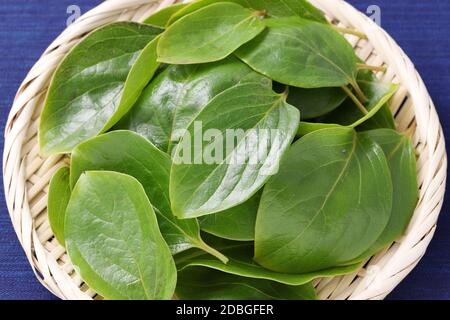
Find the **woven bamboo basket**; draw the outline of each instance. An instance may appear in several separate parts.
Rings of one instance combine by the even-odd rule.
[[[357,29],[368,36],[368,41],[351,36],[347,39],[353,44],[357,53],[367,64],[387,67],[387,72],[378,74],[381,79],[402,85],[390,103],[399,131],[414,131],[414,142],[418,156],[418,176],[420,187],[420,200],[407,232],[391,246],[370,259],[362,269],[350,275],[315,280],[314,284],[321,299],[383,299],[398,285],[417,264],[424,254],[435,232],[437,219],[442,206],[446,183],[447,161],[444,137],[436,111],[425,86],[410,60],[389,35],[367,17],[342,0],[312,0],[314,4],[323,10],[332,22],[342,27]],[[51,76],[64,55],[89,32],[108,23],[121,20],[140,21],[156,10],[177,2],[173,0],[107,0],[81,17],[61,34],[50,46],[31,70],[19,89],[11,110],[6,127],[3,166],[3,178],[7,205],[13,225],[31,266],[40,282],[54,294],[63,299],[87,299],[98,298],[95,292],[88,288],[74,271],[64,248],[59,245],[50,228],[46,209],[49,180],[58,168],[67,163],[69,159],[59,156],[43,158],[39,155],[37,136],[40,114]]]

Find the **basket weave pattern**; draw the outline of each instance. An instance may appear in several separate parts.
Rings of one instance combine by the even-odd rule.
[[[411,223],[405,235],[390,247],[373,257],[364,268],[353,274],[339,277],[318,279],[314,284],[321,299],[384,299],[417,264],[424,254],[434,234],[445,191],[447,161],[444,138],[436,111],[423,82],[409,59],[388,34],[368,18],[342,0],[312,0],[314,4],[323,10],[331,21],[339,26],[356,29],[368,35],[368,41],[351,36],[346,37],[354,46],[359,57],[371,65],[388,67],[386,72],[379,75],[382,80],[402,85],[391,101],[391,106],[399,131],[412,131],[418,156],[418,176],[420,188],[420,200]],[[37,135],[40,114],[51,77],[55,69],[66,53],[88,33],[100,26],[116,21],[140,21],[154,11],[179,1],[169,0],[107,0],[81,17],[61,34],[50,46],[31,70],[18,91],[7,122],[3,162],[4,186],[7,204],[14,228],[39,281],[53,293],[63,299],[96,299],[96,293],[88,288],[74,271],[64,248],[59,245],[50,228],[47,213],[47,195],[49,182],[53,174],[62,166],[68,163],[68,158],[61,156],[42,158],[39,154]]]

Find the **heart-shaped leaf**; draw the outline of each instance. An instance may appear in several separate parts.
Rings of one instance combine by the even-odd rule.
[[[179,254],[175,258],[178,270],[182,271],[188,269],[196,267],[204,267],[243,277],[255,279],[263,279],[294,286],[306,284],[317,278],[343,275],[354,272],[361,267],[361,263],[347,266],[331,268],[324,270],[302,274],[292,274],[276,272],[266,269],[258,264],[253,260],[254,246],[254,242],[242,242],[230,241],[211,236],[203,235],[207,242],[216,249],[224,253],[229,259],[228,263],[226,264],[212,258],[200,250],[193,249]]]
[[[330,26],[297,17],[266,19],[265,24],[269,27],[257,37],[237,50],[236,55],[257,71],[280,83],[303,88],[339,87],[351,84],[356,87],[357,59],[352,47],[347,40]]]
[[[219,62],[196,65],[171,65],[155,78],[145,90],[130,112],[116,125],[115,129],[126,129],[134,131],[145,137],[160,149],[171,154],[184,133],[184,131],[203,108],[216,96],[220,93],[239,83],[255,82],[271,86],[271,80],[255,72],[233,56]]]
[[[57,69],[50,86],[40,122],[39,139],[42,155],[47,155],[63,153],[70,153],[76,145],[110,128],[128,111],[138,98],[142,90],[150,80],[158,67],[156,60],[156,37],[163,30],[155,27],[126,22],[110,24],[93,32],[84,39],[73,49],[69,53]]]
[[[59,243],[64,246],[65,242],[64,235],[65,212],[71,196],[71,190],[69,176],[70,178],[70,171],[68,167],[62,167],[55,173],[50,182],[48,196],[48,200],[47,207],[49,222],[53,232]]]
[[[174,262],[169,249],[159,230],[155,214],[142,186],[138,181],[130,176],[112,172],[89,172],[81,176],[73,191],[66,213],[65,233],[67,250],[71,260],[80,276],[93,290],[107,299],[123,299],[144,300],[171,299],[175,290],[177,276]]]
[[[152,14],[152,15],[145,19],[143,23],[164,28],[166,27],[171,17],[179,11],[183,9],[190,4],[186,3],[179,3],[164,8]]]
[[[103,170],[120,172],[134,177],[142,184],[149,199],[154,205],[161,231],[173,254],[175,254],[193,247],[197,247],[207,251],[223,259],[221,254],[206,245],[201,239],[198,222],[194,219],[180,220],[173,215],[170,208],[169,193],[169,181],[171,162],[170,157],[156,148],[144,138],[130,131],[114,131],[86,141],[75,148],[71,160],[71,184],[75,185],[82,172]]]
[[[176,294],[179,299],[186,300],[316,300],[315,288],[310,284],[299,286],[289,286],[278,283],[272,281],[246,278],[224,273],[206,268],[190,268],[181,272],[178,276],[178,281],[176,290]]]
[[[270,17],[283,17],[298,16],[307,19],[314,20],[320,22],[327,22],[327,21],[322,12],[305,0],[200,0],[191,2],[188,6],[177,12],[170,18],[169,23],[170,25],[184,16],[212,4],[219,2],[231,2],[239,4],[244,7],[251,8],[256,10],[263,11]]]
[[[223,59],[232,53],[243,44],[251,40],[264,30],[265,26],[261,20],[260,13],[243,7],[233,3],[223,3],[221,2],[205,7],[182,18],[167,29],[163,34],[158,45],[158,61],[171,64],[192,64],[218,61]]]
[[[256,218],[262,192],[258,192],[257,194],[242,204],[222,212],[205,216],[199,218],[199,222],[202,230],[213,235],[230,240],[241,241],[252,241],[255,237],[255,230]]]
[[[311,272],[349,263],[366,251],[378,238],[386,227],[391,215],[392,203],[392,184],[388,164],[381,148],[371,140],[357,134],[354,130],[345,128],[322,129],[305,136],[293,145],[280,166],[280,171],[265,187],[257,217],[255,244],[255,260],[268,269],[280,272],[301,273]]]
[[[389,245],[401,235],[406,229],[410,221],[418,200],[418,188],[416,158],[415,152],[410,138],[393,130],[384,129],[374,130],[361,133],[361,135],[369,138],[376,142],[383,150],[387,159],[391,174],[393,186],[393,203],[391,216],[387,226],[381,235],[377,240],[359,259],[371,256],[378,251]]]
[[[193,218],[226,210],[243,203],[253,196],[276,171],[280,160],[294,138],[299,122],[299,111],[285,102],[285,96],[276,94],[266,86],[259,84],[240,84],[225,91],[217,96],[206,106],[189,127],[175,152],[170,181],[170,198],[174,214],[181,218]]]

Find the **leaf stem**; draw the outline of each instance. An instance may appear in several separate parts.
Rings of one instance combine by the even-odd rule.
[[[331,26],[337,31],[346,34],[350,34],[358,37],[362,39],[368,39],[366,34],[365,34],[354,29],[348,28],[339,27],[334,25]]]
[[[202,241],[198,243],[198,248],[202,249],[204,251],[220,260],[222,263],[227,264],[229,260],[226,256],[208,245],[204,242]]]
[[[368,99],[360,87],[357,81],[356,80],[352,80],[351,79],[350,84],[353,88],[355,90],[356,94],[358,97],[362,102],[362,103],[366,103],[368,100]]]
[[[361,63],[358,63],[357,66],[358,69],[364,69],[374,71],[386,72],[387,68],[383,66],[374,66]]]
[[[290,91],[289,86],[286,86],[285,90],[282,94],[285,100],[286,100],[289,95]]]
[[[353,93],[351,89],[346,86],[341,87],[344,91],[352,100],[356,105],[361,112],[365,115],[367,115],[369,112],[361,102]]]

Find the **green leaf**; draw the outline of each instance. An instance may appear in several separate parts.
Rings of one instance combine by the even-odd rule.
[[[337,128],[342,128],[343,126],[335,124],[322,123],[306,122],[300,122],[299,129],[297,135],[298,137],[302,137],[310,133],[312,133],[316,131],[324,129]]]
[[[356,128],[359,131],[364,131],[384,128],[389,129],[396,130],[396,126],[394,118],[388,104],[385,104],[374,116],[363,123]]]
[[[396,129],[393,117],[387,104],[390,99],[398,89],[398,85],[380,82],[371,71],[364,70],[359,72],[358,77],[358,84],[368,99],[365,105],[368,113],[364,115],[362,112],[351,99],[347,99],[342,105],[333,111],[323,116],[316,119],[317,122],[301,122],[299,129],[298,136],[303,136],[314,131],[326,128],[332,128],[344,126],[351,128],[356,128],[359,130],[364,130],[383,127]]]
[[[138,98],[142,90],[150,80],[158,67],[156,60],[156,38],[162,29],[146,25],[126,22],[112,24],[97,30],[90,34],[69,52],[57,69],[50,86],[40,122],[39,138],[41,153],[46,156],[54,154],[70,153],[76,145],[110,128],[128,111]]]
[[[116,124],[132,107],[139,97],[143,90],[160,67],[159,63],[157,62],[156,49],[159,37],[157,37],[149,43],[142,51],[134,63],[126,80],[124,89],[119,106],[113,115],[109,120],[102,131],[102,133],[108,130]]]
[[[48,203],[47,205],[49,222],[52,230],[59,243],[64,246],[65,244],[64,231],[65,212],[71,195],[70,180],[69,182],[70,171],[68,167],[62,167],[54,174],[50,182],[48,197]]]
[[[391,174],[393,186],[393,204],[391,216],[387,226],[376,242],[360,258],[364,258],[372,255],[394,242],[406,229],[410,221],[416,207],[419,197],[418,188],[416,158],[415,152],[410,138],[395,131],[387,129],[381,129],[361,133],[361,135],[371,139],[377,143],[383,150],[386,155]]]
[[[245,202],[257,192],[277,169],[280,159],[294,138],[299,122],[299,111],[285,102],[285,96],[276,94],[266,86],[259,84],[240,84],[225,91],[213,99],[203,110],[189,127],[176,150],[171,172],[170,189],[170,198],[174,214],[181,218],[193,218],[226,210]]]
[[[362,254],[376,241],[386,227],[391,215],[392,203],[392,184],[388,164],[381,148],[370,139],[356,134],[354,130],[346,128],[322,129],[305,136],[294,144],[280,166],[280,171],[265,187],[257,217],[255,247],[255,260],[263,266],[273,271],[292,273],[306,273],[348,263]]]
[[[169,249],[159,230],[154,211],[140,183],[130,176],[112,172],[89,172],[81,176],[73,191],[67,210],[65,228],[66,246],[71,260],[82,279],[96,292],[107,299],[127,299],[136,300],[153,299],[171,299],[175,290],[177,276],[174,262]]]
[[[316,300],[315,288],[310,284],[299,286],[288,286],[271,281],[245,278],[204,268],[191,268],[181,272],[178,276],[178,281],[176,290],[176,294],[179,299],[186,300]]]
[[[242,204],[227,210],[215,214],[204,216],[199,218],[199,222],[202,230],[213,235],[230,240],[243,241],[251,241],[255,239],[255,230],[256,218],[262,192],[258,192],[257,194]]]
[[[170,18],[169,24],[171,24],[188,14],[196,11],[211,4],[219,2],[231,2],[236,3],[244,7],[251,8],[260,11],[266,11],[269,17],[281,17],[298,16],[307,19],[314,20],[320,22],[328,22],[322,12],[307,1],[303,0],[200,0],[191,2],[189,5],[176,13]]]
[[[371,117],[364,119],[362,123],[356,128],[359,131],[371,130],[376,129],[384,128],[396,130],[396,126],[394,118],[387,102]],[[372,86],[376,88],[380,81],[372,71],[361,69],[358,74],[358,79],[365,81],[367,86],[367,83],[376,83]],[[376,111],[379,106],[375,103],[369,101],[369,110],[373,107]],[[368,92],[375,92],[378,90],[371,89],[369,88]],[[392,88],[386,90],[386,94],[388,94]],[[359,63],[364,63],[361,59]],[[383,89],[380,86],[379,89]],[[397,87],[395,91],[399,88]],[[361,85],[364,86],[364,84]],[[384,85],[387,86],[387,84]]]
[[[249,6],[257,10],[267,10],[268,17],[278,18],[296,16],[307,19],[312,20],[319,22],[327,22],[323,12],[322,12],[306,0],[245,0],[249,5]]]
[[[114,131],[86,141],[75,148],[71,160],[71,183],[73,187],[83,172],[104,170],[120,172],[134,177],[142,184],[149,199],[154,205],[161,231],[173,254],[175,254],[193,247],[198,247],[211,253],[221,258],[220,254],[205,244],[201,239],[198,222],[194,219],[184,220],[177,219],[171,212],[169,197],[169,183],[171,160],[169,156],[156,148],[144,138],[130,131]]]
[[[190,4],[184,3],[179,3],[164,8],[154,13],[149,17],[145,19],[143,23],[164,28],[166,27],[171,17],[175,14]]]
[[[158,61],[171,64],[191,64],[218,61],[223,59],[232,53],[243,44],[249,41],[259,34],[265,27],[257,12],[245,8],[239,5],[232,3],[217,3],[201,9],[182,18],[167,29],[163,34],[158,45]]]
[[[215,259],[213,259],[202,251],[194,249],[181,253],[175,256],[175,260],[179,271],[183,271],[195,267],[204,267],[247,278],[269,280],[288,285],[303,285],[308,283],[317,278],[343,275],[354,272],[361,267],[361,263],[348,266],[337,267],[303,274],[292,274],[275,272],[264,268],[258,264],[253,260],[254,246],[254,242],[236,242],[205,235],[204,236],[207,242],[216,249],[224,253],[229,259],[227,265]]]
[[[168,24],[169,26],[173,24],[182,18],[199,10],[209,6],[213,4],[222,3],[234,3],[240,5],[240,6],[248,8],[247,0],[196,0],[189,2],[187,6],[173,15],[169,20]]]
[[[237,84],[250,82],[265,83],[271,87],[271,80],[255,72],[235,57],[231,57],[218,62],[196,65],[171,65],[155,78],[145,90],[140,98],[129,113],[116,125],[115,129],[126,129],[134,131],[145,137],[160,149],[171,154],[184,133],[184,131],[198,114],[216,95]]]
[[[338,108],[324,117],[318,119],[319,122],[338,124],[354,128],[359,126],[370,119],[378,113],[382,107],[386,105],[386,104],[395,93],[399,86],[395,84],[380,82],[371,71],[363,70],[358,73],[358,84],[368,99],[368,102],[366,102],[365,107],[369,112],[365,115],[361,112],[350,98],[346,101]]]
[[[271,19],[264,20],[268,28],[257,37],[237,50],[236,55],[257,71],[280,83],[303,88],[339,87],[355,83],[357,71],[357,59],[352,47],[344,37],[327,25],[295,17]]]
[[[342,88],[336,87],[308,89],[293,87],[288,87],[288,95],[287,102],[300,110],[303,120],[311,119],[322,116],[336,109],[346,100],[347,96]]]

